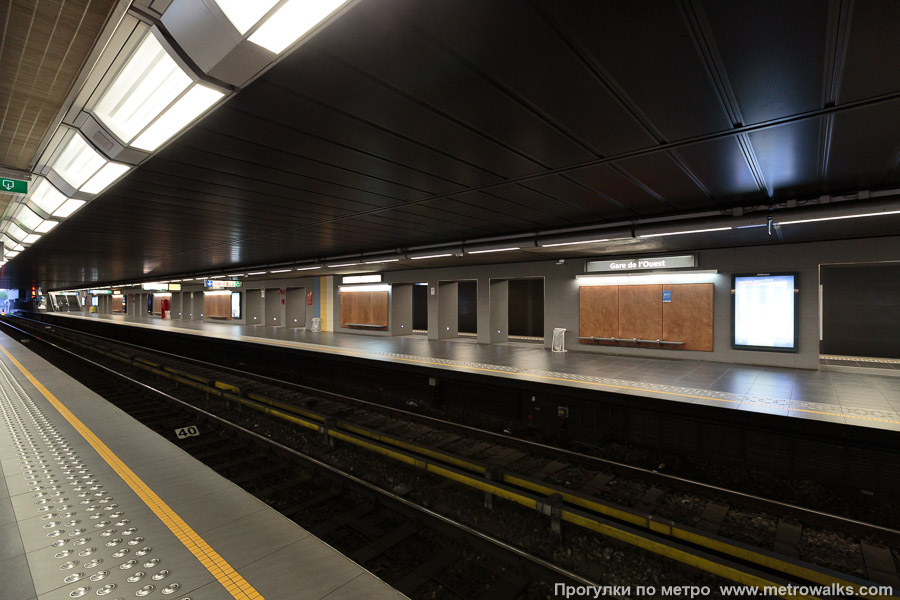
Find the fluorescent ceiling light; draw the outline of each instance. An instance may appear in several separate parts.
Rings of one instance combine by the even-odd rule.
[[[377,264],[386,263],[397,262],[400,260],[395,258],[396,259],[388,259],[369,261],[363,261],[365,265],[366,264]]]
[[[15,214],[14,219],[25,229],[29,231],[33,231],[42,223],[43,219],[25,205],[21,205]]]
[[[343,293],[350,292],[365,292],[386,291],[390,291],[391,286],[387,284],[376,285],[363,285],[346,287],[348,286],[340,286],[339,290]]]
[[[46,233],[50,231],[60,223],[58,221],[48,220],[44,220],[34,231],[41,233]]]
[[[171,57],[148,28],[145,37],[99,100],[93,110],[97,117],[126,144],[131,142],[140,132],[158,116],[186,89],[191,85],[192,80]]]
[[[279,270],[272,270],[268,272],[274,274],[281,273],[291,272],[293,270],[291,269],[281,269]]]
[[[39,240],[42,236],[38,234],[33,233],[28,235],[22,241],[23,244],[32,244]]]
[[[191,89],[170,108],[131,144],[135,147],[149,151],[155,150],[224,96],[223,92],[196,83]]]
[[[12,222],[7,221],[7,225],[6,234],[13,239],[18,242],[22,241],[26,236],[27,232],[23,231],[19,226]]]
[[[628,284],[667,284],[690,283],[700,283],[715,282],[718,270],[697,270],[691,271],[651,274],[642,274],[588,275],[576,275],[576,281],[579,286],[604,286]]]
[[[227,277],[224,275],[218,275],[216,276],[211,276],[205,277],[208,279],[221,279]]]
[[[266,271],[261,271],[263,272],[253,272],[247,273],[248,276],[263,275],[267,274],[266,273]]]
[[[326,18],[339,7],[344,4],[347,0],[290,0],[280,8],[263,23],[248,39],[252,42],[269,50],[273,53],[278,54]]]
[[[243,277],[246,275],[242,273],[234,273],[232,274],[228,274],[228,277]],[[174,281],[182,281],[180,280],[171,280]]]
[[[381,283],[383,277],[379,274],[375,274],[373,275],[369,275],[347,276],[342,277],[341,283],[346,284],[377,283]]]
[[[52,213],[52,217],[64,218],[68,217],[84,205],[86,201],[74,199],[68,199],[59,209]]]
[[[186,278],[184,279],[180,280],[182,281],[192,281],[195,279],[193,278]]]
[[[786,225],[835,220],[855,218],[861,218],[886,215],[900,214],[900,210],[890,211],[867,213],[847,215],[798,220],[788,221],[775,221],[779,225]]]
[[[214,0],[225,15],[242,36],[259,21],[279,0]]]
[[[611,239],[596,239],[594,240],[588,240],[568,242],[550,243],[539,242],[538,245],[542,247],[553,247],[564,246],[577,245],[607,242]]]
[[[67,183],[78,189],[106,164],[106,160],[83,139],[78,133],[74,133],[56,160],[51,166]]]
[[[130,166],[124,164],[109,162],[79,189],[80,191],[92,194],[98,194],[123,175],[130,170]]]
[[[6,256],[10,257],[14,257],[18,255],[20,253],[17,251],[8,251],[7,253],[6,251]]]
[[[642,238],[666,236],[673,235],[678,235],[698,233],[732,230],[732,227],[720,227],[718,228],[712,228],[702,229],[683,231],[667,232],[663,233],[643,234],[636,237],[642,237]]]
[[[512,251],[522,249],[519,247],[507,247],[503,248],[480,250],[467,250],[466,253],[471,254],[491,253],[498,252]]]
[[[317,270],[323,268],[320,266],[309,266],[307,267],[299,267],[295,269],[298,271]]]
[[[20,244],[16,244],[13,249],[13,250],[18,251],[23,251],[26,249]]]
[[[416,260],[429,259],[447,257],[453,256],[453,253],[447,253],[445,254],[440,254],[428,255],[424,256],[410,257],[411,260]]]
[[[37,184],[34,188],[30,196],[30,201],[47,214],[52,214],[66,200],[66,196],[58,190],[46,179],[40,178]]]
[[[355,266],[359,264],[360,263],[342,263],[344,264],[339,264],[327,265],[329,269],[330,268],[338,268],[342,267]]]

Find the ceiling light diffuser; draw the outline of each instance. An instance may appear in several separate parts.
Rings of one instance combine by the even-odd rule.
[[[23,244],[32,244],[39,240],[42,236],[39,234],[32,233],[32,234],[27,235],[22,241]]]
[[[611,239],[596,239],[594,240],[588,240],[567,242],[551,243],[540,242],[538,246],[545,247],[553,247],[566,246],[588,244],[607,242]]]
[[[469,254],[474,254],[489,253],[511,251],[520,250],[520,247],[505,247],[507,248],[502,248],[479,250],[467,250],[466,253]]]
[[[62,218],[66,218],[83,206],[86,202],[82,200],[72,199],[68,199],[61,207],[52,213],[52,217]]]
[[[34,231],[41,233],[46,233],[50,231],[60,223],[58,221],[48,220],[44,220]]]
[[[862,218],[885,215],[900,214],[900,210],[893,211],[889,211],[866,213],[836,216],[786,221],[777,221],[777,225],[789,225],[816,222],[857,218]]]
[[[51,214],[61,206],[67,197],[58,190],[45,178],[39,178],[30,195],[29,200],[41,210],[47,214]]]
[[[172,58],[148,27],[145,37],[100,98],[93,110],[94,114],[125,143],[129,143],[149,124],[158,116],[186,89],[191,85],[192,80]]]
[[[418,260],[438,258],[454,256],[452,253],[446,253],[444,254],[437,254],[422,256],[414,256],[416,257],[410,256],[409,258],[412,260]]]
[[[79,189],[80,191],[92,194],[98,194],[130,170],[130,166],[124,164],[109,162]]]
[[[26,231],[33,231],[42,223],[43,219],[33,211],[23,204],[15,213],[14,218]]]
[[[326,18],[338,8],[344,4],[347,0],[290,0],[273,14],[248,38],[251,42],[278,54]]]
[[[130,145],[148,151],[154,151],[186,126],[224,96],[223,92],[200,84],[196,84],[172,106]]]
[[[68,184],[77,189],[81,188],[91,177],[105,165],[107,161],[85,141],[81,135],[74,132],[58,157],[51,166]]]

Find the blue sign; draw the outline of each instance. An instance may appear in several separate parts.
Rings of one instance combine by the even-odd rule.
[[[671,302],[672,296],[671,297],[672,293],[671,291],[663,291],[662,294],[662,302]]]

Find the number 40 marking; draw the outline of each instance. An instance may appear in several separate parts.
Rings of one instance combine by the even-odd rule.
[[[176,435],[179,439],[188,437],[199,436],[200,434],[198,428],[194,426],[180,428],[175,430]]]

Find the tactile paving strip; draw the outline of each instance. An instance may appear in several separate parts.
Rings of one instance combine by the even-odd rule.
[[[172,572],[167,568],[160,568],[162,560],[153,555],[153,548],[76,450],[13,376],[5,363],[0,362],[0,419],[8,432],[30,496],[28,505],[33,514],[18,515],[20,529],[34,529],[28,533],[46,540],[44,548],[52,554],[58,574],[41,573],[41,587],[59,591],[59,598],[79,598],[94,595],[101,597],[148,597],[158,589],[163,598],[178,593],[180,585],[170,579]]]

